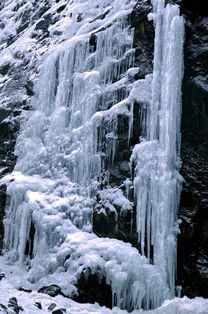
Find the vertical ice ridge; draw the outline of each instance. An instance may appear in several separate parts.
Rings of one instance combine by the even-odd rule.
[[[181,107],[181,86],[183,71],[183,48],[184,26],[183,18],[179,16],[179,6],[167,4],[164,8],[164,1],[152,1],[153,7],[153,13],[149,16],[153,18],[155,26],[155,39],[154,66],[152,84],[152,97],[147,110],[146,131],[147,136],[142,142],[135,147],[132,156],[132,160],[136,160],[136,176],[134,182],[135,190],[135,194],[137,201],[137,222],[138,240],[140,244],[142,254],[147,256],[157,267],[168,284],[172,295],[174,290],[176,259],[176,237],[178,232],[177,218],[177,214],[180,192],[181,177],[178,172],[180,165],[180,129]]]

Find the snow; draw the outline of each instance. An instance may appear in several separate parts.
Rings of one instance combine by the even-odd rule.
[[[4,278],[0,283],[0,304],[7,306],[10,297],[16,297],[19,305],[25,310],[21,313],[29,314],[48,313],[52,313],[47,308],[53,303],[57,304],[56,305],[55,309],[65,308],[67,314],[93,314],[127,314],[128,312],[115,307],[111,310],[104,307],[102,307],[97,304],[83,304],[77,303],[73,301],[62,296],[51,297],[45,294],[39,293],[36,291],[32,291],[31,293],[27,293],[23,291],[19,291],[14,288],[9,280]],[[166,300],[158,309],[146,311],[140,310],[136,310],[130,313],[134,314],[138,314],[142,313],[147,314],[208,314],[208,300],[198,297],[193,299],[189,299],[186,297],[181,298],[183,299],[175,298],[171,300]],[[42,309],[38,309],[35,305],[36,302],[40,302],[42,306]],[[10,307],[9,313],[14,313]],[[0,313],[5,313],[1,308],[0,309]]]
[[[100,201],[100,205],[105,208],[111,209],[111,211],[117,212],[116,208],[122,209],[121,210],[122,212],[131,211],[133,211],[133,203],[128,200],[127,197],[125,197],[121,190],[122,189],[114,188],[110,188],[102,190],[99,193]]]

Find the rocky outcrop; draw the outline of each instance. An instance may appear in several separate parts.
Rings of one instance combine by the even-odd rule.
[[[41,293],[49,295],[50,297],[54,297],[58,295],[63,295],[64,297],[64,294],[62,292],[60,287],[56,285],[51,285],[49,286],[45,286],[39,289],[38,292],[39,293]]]
[[[105,168],[108,173],[108,183],[111,188],[118,187],[123,195],[130,201],[134,201],[134,197],[133,184],[131,180],[130,158],[134,145],[139,142],[140,130],[140,104],[135,102],[133,112],[133,126],[131,135],[129,140],[129,117],[122,115],[118,115],[117,128],[117,133],[115,154],[112,162],[108,160],[105,160]],[[112,202],[108,202],[108,206],[102,204],[99,194],[98,194],[93,216],[93,230],[98,236],[105,237],[116,238],[125,242],[129,242],[134,246],[138,246],[138,238],[136,230],[136,211],[135,206],[132,206],[132,210],[123,210],[118,205],[114,206]],[[131,24],[134,29],[134,41],[133,45],[135,49],[135,60],[134,65],[139,69],[131,79],[134,80],[143,79],[147,74],[152,73],[153,69],[154,34],[153,22],[148,21],[148,15],[151,11],[150,1],[146,0],[141,0],[137,2],[131,15]],[[109,207],[114,207],[112,212]],[[104,147],[102,151],[106,151],[106,147]]]
[[[199,296],[208,297],[207,284],[208,286],[208,175],[208,101],[208,48],[207,44],[208,32],[208,14],[206,1],[189,1],[182,1],[182,10],[186,20],[185,60],[185,67],[183,87],[183,103],[182,126],[182,145],[181,149],[182,163],[181,173],[184,179],[179,216],[182,222],[180,227],[181,231],[178,244],[178,284],[182,285],[183,293],[190,297]]]
[[[112,295],[111,286],[107,284],[106,285],[105,278],[100,278],[99,273],[95,273],[95,274],[90,273],[90,270],[85,270],[81,275],[77,283],[77,295],[73,297],[72,297],[74,301],[76,301],[80,303],[93,303],[98,302],[101,306],[105,306],[109,308],[112,308]]]

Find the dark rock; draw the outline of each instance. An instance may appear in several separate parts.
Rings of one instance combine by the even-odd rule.
[[[6,278],[6,276],[4,272],[0,272],[0,281],[4,278]]]
[[[97,202],[93,212],[93,230],[98,236],[103,237],[115,238],[123,241],[131,243],[133,246],[137,247],[138,237],[136,229],[136,215],[135,210],[128,210],[124,212],[117,206],[113,205],[116,211],[112,211],[107,205],[113,206],[109,201],[105,204],[106,203],[102,204],[102,201],[97,196]]]
[[[48,308],[49,311],[53,311],[55,309],[56,305],[55,303],[51,303]]]
[[[48,29],[48,28],[52,22],[52,18],[51,14],[47,14],[36,24],[35,29],[36,30],[40,30],[46,33],[47,33]]]
[[[67,4],[65,4],[61,5],[57,10],[57,13],[59,13],[63,11],[65,9],[66,5]]]
[[[52,297],[54,297],[58,295],[63,295],[64,297],[64,294],[62,292],[60,287],[56,285],[51,285],[49,286],[45,286],[39,289],[38,292],[41,293],[47,294]]]
[[[182,8],[186,10],[194,13],[194,15],[198,15],[203,17],[208,16],[208,0],[181,0],[181,2]]]
[[[15,313],[20,313],[18,312],[23,311],[23,308],[22,307],[18,305],[16,297],[11,297],[13,298],[10,298],[8,303],[8,307],[12,308]]]
[[[81,22],[83,20],[82,15],[83,14],[78,14],[77,18],[77,22]]]
[[[179,217],[182,222],[180,227],[181,231],[178,243],[178,282],[183,288],[183,294],[192,297],[199,296],[208,297],[208,292],[206,288],[208,281],[208,229],[208,193],[207,189],[208,183],[208,179],[207,175],[208,171],[207,155],[208,151],[206,146],[192,146],[183,144],[182,149],[183,165],[182,170],[182,174],[185,180],[182,191]]]
[[[86,269],[83,273],[81,273],[80,277],[76,286],[78,290],[77,295],[72,297],[73,300],[80,303],[93,303],[98,302],[101,306],[105,306],[109,308],[112,308],[112,294],[111,287],[105,283],[105,278],[102,278],[101,273],[99,277],[99,271],[95,274],[91,274],[91,270]]]
[[[52,312],[52,314],[65,314],[66,313],[66,309],[65,308],[62,308],[58,309]]]
[[[42,305],[41,302],[36,302],[35,305],[37,308],[42,309]]]
[[[2,309],[6,314],[7,312],[7,307],[5,305],[1,304],[0,305],[0,309]]]
[[[182,1],[185,16],[187,20],[186,27],[185,56],[185,67],[183,87],[182,139],[182,145],[181,149],[182,163],[181,173],[185,181],[183,185],[179,215],[182,222],[180,227],[181,231],[178,241],[178,274],[177,283],[183,287],[182,293],[189,297],[202,296],[208,298],[208,271],[207,273],[208,262],[208,192],[207,188],[208,184],[208,108],[208,68],[207,63],[208,49],[207,45],[208,33],[208,19],[203,17],[207,15],[206,10],[205,1]]]
[[[10,65],[11,64],[7,63],[4,65],[0,66],[0,74],[2,75],[6,75],[10,67]]]
[[[0,24],[0,29],[4,29],[5,27],[5,23],[1,21]]]
[[[90,52],[92,52],[92,53],[96,51],[97,45],[97,38],[95,34],[92,34],[90,37],[89,43],[90,47]]]
[[[21,287],[17,290],[22,291],[27,293],[31,293],[32,291],[33,290],[22,288],[24,287]]]
[[[32,260],[33,256],[33,252],[34,242],[35,230],[35,226],[33,222],[34,221],[31,221],[29,235],[29,237],[26,243],[25,252],[25,256],[29,256]]]
[[[34,94],[34,90],[33,92],[34,85],[32,81],[27,81],[26,85],[25,86],[27,93],[29,96],[33,96]]]
[[[48,30],[49,26],[57,22],[58,18],[58,17],[54,15],[54,16],[49,13],[45,13],[42,18],[37,23],[34,29],[33,36],[34,37],[38,36],[37,37],[42,40],[48,37],[49,37],[49,32]]]
[[[139,66],[140,70],[137,75],[136,79],[140,79],[144,78],[146,74],[152,73],[153,68],[153,64],[152,62],[153,58],[154,46],[154,30],[153,23],[148,20],[147,15],[151,12],[152,8],[150,4],[150,1],[146,0],[139,0],[135,6],[131,16],[131,25],[135,28],[134,35],[134,48],[136,49],[135,54],[135,66]]]

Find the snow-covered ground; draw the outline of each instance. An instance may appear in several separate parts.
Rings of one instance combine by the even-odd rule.
[[[30,314],[47,313],[52,313],[47,308],[53,303],[55,303],[54,311],[58,309],[66,309],[67,314],[109,314],[127,314],[128,312],[115,307],[111,310],[105,307],[101,307],[97,304],[83,304],[77,303],[69,299],[62,296],[51,297],[45,294],[39,293],[35,291],[29,293],[21,291],[16,290],[13,286],[10,281],[4,278],[0,283],[0,303],[7,307],[9,299],[13,297],[16,297],[19,306],[20,306],[24,309],[20,313]],[[201,298],[189,299],[185,297],[181,299],[177,298],[170,300],[166,300],[161,307],[155,310],[146,311],[142,310],[137,310],[132,312],[131,314],[141,314],[139,313],[148,314],[208,314],[208,300]],[[11,306],[7,312],[1,308],[0,304],[0,313],[13,313]],[[35,304],[37,302],[41,303],[42,309],[37,308]]]

